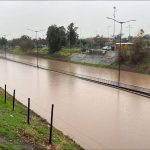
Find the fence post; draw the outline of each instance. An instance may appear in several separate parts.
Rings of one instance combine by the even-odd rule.
[[[30,98],[28,98],[28,112],[27,119],[27,123],[30,124]]]
[[[51,118],[50,131],[49,144],[52,144],[52,134],[53,122],[53,112],[54,104],[52,104],[51,113]]]
[[[5,85],[5,92],[4,99],[6,105],[6,83]]]
[[[15,98],[15,91],[14,89],[13,96],[12,107],[12,111],[14,111]]]

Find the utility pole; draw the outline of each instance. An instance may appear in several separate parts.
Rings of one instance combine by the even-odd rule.
[[[115,24],[116,12],[116,7],[115,6],[113,7],[114,11],[113,18],[114,16],[113,20],[114,18],[114,26],[113,37],[115,37]]]
[[[105,18],[113,20],[121,25],[120,32],[120,49],[118,53],[118,57],[119,57],[118,61],[119,65],[118,68],[119,66],[118,70],[119,68],[118,77],[118,86],[120,86],[120,54],[122,46],[121,47],[122,39],[122,25],[129,22],[133,21],[137,21],[136,20],[132,20],[124,21],[125,22],[116,20],[113,18],[107,17]]]
[[[36,43],[37,55],[37,69],[39,67],[38,62],[38,56],[39,58],[38,49],[38,43],[37,34],[40,32],[44,31],[46,29],[42,30],[38,30],[26,29],[31,31],[34,32],[35,32],[36,36]]]

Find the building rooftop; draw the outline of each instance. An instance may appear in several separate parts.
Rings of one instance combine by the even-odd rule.
[[[127,43],[121,43],[122,44],[125,45],[130,45],[134,44],[129,42]],[[120,44],[120,43],[115,43],[117,44],[115,45],[120,45]]]

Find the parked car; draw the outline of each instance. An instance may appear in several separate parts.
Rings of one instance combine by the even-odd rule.
[[[104,50],[108,51],[113,49],[112,48],[111,46],[105,46],[101,49]]]
[[[110,46],[104,46],[104,48],[103,46],[101,50],[102,54],[104,54],[108,51],[112,50],[112,47]]]

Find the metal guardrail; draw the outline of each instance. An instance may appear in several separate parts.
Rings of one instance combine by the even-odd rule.
[[[94,82],[105,85],[121,89],[127,91],[135,93],[146,97],[150,98],[150,89],[140,87],[136,86],[123,83],[119,83],[115,81],[108,80],[99,78],[86,75],[76,73],[72,72],[70,72],[63,70],[59,69],[59,70],[55,68],[48,68],[44,66],[40,65],[39,65],[38,69],[39,68],[52,71],[68,75],[80,78],[86,80]],[[6,58],[2,56],[0,56],[0,58],[8,60],[19,63],[35,67],[38,67],[34,64],[25,62],[9,58]]]
[[[92,81],[103,84],[115,87],[126,90],[131,90],[133,92],[139,92],[139,93],[147,95],[149,98],[150,96],[150,89],[140,87],[136,86],[123,83],[120,83],[113,81],[99,78],[86,75],[76,73],[70,72],[69,72],[62,70],[50,69],[51,71],[55,71],[56,73],[56,71],[61,73],[73,76],[84,79]],[[41,68],[46,69],[48,69],[43,67],[40,66]]]

